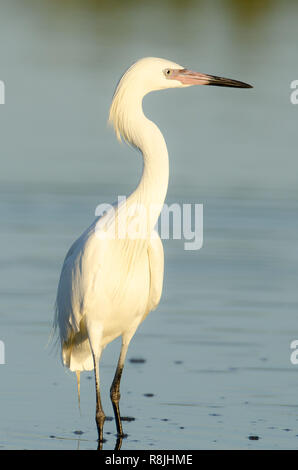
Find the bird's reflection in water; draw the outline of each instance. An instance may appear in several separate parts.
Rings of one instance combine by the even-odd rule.
[[[126,433],[125,435],[116,437],[116,441],[114,449],[115,451],[120,450],[121,450],[123,439],[127,437]],[[107,442],[107,439],[98,440],[100,439],[97,440],[97,446],[96,450],[104,450],[103,448],[105,443]],[[80,447],[81,439],[78,439],[77,442],[76,451],[80,450]]]
[[[120,450],[121,450],[123,439],[127,437],[127,435],[123,435],[125,436],[119,436],[117,437],[114,449],[115,451]],[[97,450],[103,450],[103,445],[106,441],[106,439],[102,439],[104,440],[98,440]]]

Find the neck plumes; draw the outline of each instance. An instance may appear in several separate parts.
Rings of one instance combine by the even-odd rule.
[[[121,137],[127,142],[140,150],[142,154],[144,165],[141,179],[136,189],[127,200],[127,208],[135,206],[140,215],[143,210],[146,209],[146,232],[151,233],[156,223],[163,206],[167,190],[169,173],[168,154],[165,141],[158,127],[144,115],[142,107],[142,101],[144,94],[138,90],[131,87],[131,90],[121,87],[121,81],[113,99],[110,111],[109,122],[113,124],[118,138],[121,142]]]

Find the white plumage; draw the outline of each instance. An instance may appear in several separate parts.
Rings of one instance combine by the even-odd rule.
[[[85,233],[74,243],[67,255],[63,266],[57,294],[56,323],[59,327],[63,362],[71,371],[93,370],[94,366],[90,344],[90,336],[92,337],[91,344],[99,356],[102,349],[110,342],[121,335],[129,342],[137,327],[150,311],[158,305],[161,296],[163,277],[163,248],[160,238],[149,240],[101,240],[97,235],[95,227],[96,220]]]

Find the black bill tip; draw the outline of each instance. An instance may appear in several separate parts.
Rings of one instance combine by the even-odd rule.
[[[208,75],[208,85],[213,86],[231,87],[240,88],[253,88],[253,86],[247,83],[240,81],[227,78],[220,77],[211,75]]]

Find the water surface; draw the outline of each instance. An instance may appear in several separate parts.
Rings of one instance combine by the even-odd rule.
[[[142,167],[139,156],[126,146],[120,146],[105,124],[114,87],[122,71],[135,60],[146,55],[165,57],[198,70],[254,83],[254,90],[234,90],[209,87],[167,91],[149,95],[144,102],[145,112],[160,125],[168,144],[171,170],[167,202],[204,203],[204,246],[197,252],[183,250],[183,240],[165,241],[165,282],[161,305],[141,326],[131,344],[122,384],[121,413],[136,420],[124,423],[128,438],[123,441],[122,449],[296,449],[298,442],[297,366],[290,364],[290,341],[298,339],[297,316],[298,211],[296,129],[298,107],[290,105],[290,82],[296,78],[296,2],[193,2],[95,2],[15,1],[1,0],[0,39],[1,78],[6,83],[6,104],[0,107],[1,139],[0,209],[1,217],[1,274],[0,339],[6,343],[6,365],[0,365],[0,447],[6,449],[96,449],[94,414],[94,384],[91,372],[82,376],[81,417],[77,405],[75,377],[61,367],[59,356],[46,347],[50,333],[56,289],[63,258],[72,241],[92,222],[95,208],[100,202],[111,202],[135,188]],[[103,406],[108,416],[112,415],[109,393],[120,345],[117,340],[105,349],[101,364]],[[115,422],[105,422],[106,450],[115,446]],[[144,362],[129,362],[140,357]]]

